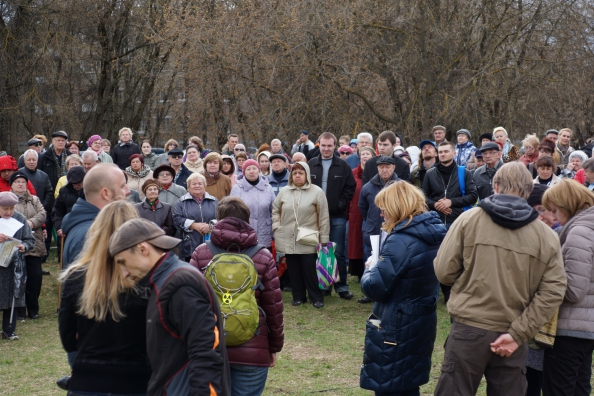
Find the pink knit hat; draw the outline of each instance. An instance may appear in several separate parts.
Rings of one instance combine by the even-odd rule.
[[[88,139],[87,144],[89,146],[91,146],[94,141],[98,140],[102,140],[102,139],[100,135],[93,135]]]
[[[246,161],[245,161],[242,167],[242,171],[244,174],[247,168],[247,167],[253,165],[257,167],[260,172],[261,170],[260,166],[256,160],[250,159]]]

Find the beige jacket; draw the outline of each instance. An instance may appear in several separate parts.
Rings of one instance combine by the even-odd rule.
[[[272,215],[272,229],[274,233],[276,252],[290,254],[307,254],[316,253],[316,247],[304,245],[296,242],[297,228],[295,213],[297,213],[299,226],[318,231],[320,236],[320,244],[329,242],[330,221],[326,197],[322,189],[311,183],[309,166],[303,162],[298,162],[306,169],[307,181],[300,189],[293,184],[292,175],[289,176],[288,185],[280,190],[273,204]]]
[[[454,222],[442,244],[434,261],[435,274],[441,283],[452,286],[451,295],[447,305],[449,313],[457,322],[492,331],[509,333],[519,345],[532,338],[552,316],[562,300],[567,284],[558,237],[555,232],[539,220],[534,220],[518,229],[506,228],[494,223],[487,211],[477,207],[465,212]]]
[[[196,162],[192,162],[188,160],[187,159],[185,163],[184,164],[188,169],[194,173],[203,173],[204,170],[203,161],[200,157]]]
[[[35,238],[35,243],[34,248],[25,254],[25,256],[43,257],[46,253],[45,240],[43,237],[42,226],[46,220],[46,212],[38,197],[31,195],[27,190],[23,195],[19,196],[19,202],[14,209],[24,215],[27,219],[33,223],[32,231]]]
[[[560,237],[565,268],[568,281],[564,300],[559,311],[557,335],[567,336],[586,339],[594,339],[594,206],[577,214],[563,227]]]
[[[145,181],[153,178],[153,172],[146,164],[140,172],[133,172],[130,167],[126,168],[127,180],[127,185],[129,189],[134,190],[138,192],[141,200],[145,200],[145,195],[142,190],[142,187]]]

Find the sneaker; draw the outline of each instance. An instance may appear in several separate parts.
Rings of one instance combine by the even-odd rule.
[[[13,332],[2,332],[2,339],[13,340],[17,340],[19,339],[18,335],[17,335]]]

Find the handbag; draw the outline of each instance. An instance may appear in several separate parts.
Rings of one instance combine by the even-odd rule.
[[[95,322],[91,329],[83,341],[72,364],[72,367],[77,360],[81,354],[81,353],[87,345],[89,341],[97,330],[99,326],[100,322]],[[60,389],[68,391],[69,389],[69,384],[71,379],[72,373],[72,369],[70,375],[66,375],[60,378],[56,382],[56,384]]]
[[[538,333],[534,336],[534,342],[542,349],[549,349],[553,347],[555,341],[556,333],[558,322],[558,316],[559,310],[557,309],[554,314],[548,322],[540,328]]]
[[[293,198],[293,207],[295,216],[295,220],[297,224],[297,231],[296,242],[308,246],[317,246],[319,242],[319,232],[308,228],[299,226],[298,219],[295,206],[295,201]],[[301,191],[300,189],[299,203],[301,196]]]

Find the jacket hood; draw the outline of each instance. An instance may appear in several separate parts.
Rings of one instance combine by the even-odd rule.
[[[538,213],[536,210],[529,206],[526,200],[516,196],[504,194],[496,194],[482,200],[478,206],[487,212],[493,221],[497,224],[503,227],[514,230],[522,227],[537,219]]]
[[[311,177],[309,165],[305,162],[298,161],[292,165],[299,164],[305,169],[307,181],[302,187],[299,188],[303,189],[308,189],[311,185]],[[292,173],[292,171],[289,176],[288,186],[294,189],[298,188],[293,184]]]
[[[219,247],[226,249],[232,244],[237,244],[241,250],[254,246],[259,243],[256,232],[250,225],[250,224],[240,219],[232,217],[228,217],[217,222],[213,227],[211,234],[212,243]]]
[[[78,199],[74,205],[71,212],[65,216],[62,222],[63,228],[64,233],[67,234],[76,226],[81,223],[94,220],[99,212],[99,209],[95,206],[89,203],[81,198]]]
[[[429,211],[416,216],[408,224],[408,220],[404,220],[396,225],[392,232],[404,233],[422,240],[430,245],[439,245],[445,237],[447,231],[437,212],[433,211]]]
[[[234,160],[233,157],[232,157],[228,155],[223,155],[221,156],[222,160],[229,159],[232,167],[229,173],[230,176],[236,172],[236,165]],[[221,171],[222,173],[222,170]]]

